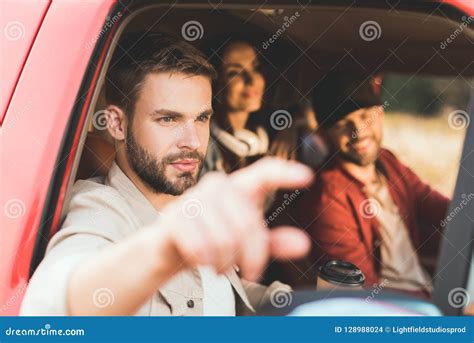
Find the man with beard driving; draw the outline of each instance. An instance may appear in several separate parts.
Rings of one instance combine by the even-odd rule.
[[[268,287],[248,281],[257,280],[270,257],[295,258],[306,254],[310,247],[309,238],[296,228],[286,227],[270,232],[263,224],[263,205],[266,194],[280,187],[300,187],[310,183],[313,173],[303,165],[270,159],[264,159],[247,168],[231,174],[209,173],[197,184],[209,140],[209,120],[213,113],[211,84],[216,72],[201,54],[187,43],[161,33],[139,32],[130,34],[120,41],[110,63],[106,78],[107,128],[115,143],[115,161],[106,177],[77,181],[72,190],[71,199],[63,226],[49,243],[45,257],[31,278],[21,309],[21,315],[116,315],[228,316],[252,314],[275,293],[289,291],[289,287],[277,282]]]

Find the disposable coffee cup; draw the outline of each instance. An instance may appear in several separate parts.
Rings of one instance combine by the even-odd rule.
[[[319,267],[318,271],[317,286],[318,290],[338,289],[343,290],[356,290],[361,289],[365,281],[365,277],[361,270],[355,264],[340,260],[332,260]]]

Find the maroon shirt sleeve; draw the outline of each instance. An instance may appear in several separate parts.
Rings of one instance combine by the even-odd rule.
[[[359,226],[357,222],[355,213],[346,192],[342,189],[333,184],[329,180],[319,179],[314,189],[310,192],[305,194],[303,200],[304,206],[299,207],[299,216],[304,224],[313,241],[313,248],[311,254],[311,262],[318,266],[331,259],[342,259],[357,265],[365,275],[366,279],[366,285],[371,285],[378,281],[373,261],[373,257],[369,255],[361,237]]]

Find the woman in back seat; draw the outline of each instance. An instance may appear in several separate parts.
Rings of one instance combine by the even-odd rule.
[[[211,138],[206,159],[204,171],[217,170],[228,172],[241,168],[266,155],[269,147],[269,139],[266,130],[261,126],[251,124],[251,117],[259,114],[253,112],[261,111],[266,81],[261,69],[261,62],[253,45],[244,38],[220,37],[211,42],[205,50],[218,73],[218,77],[213,86],[213,102],[214,114],[211,126]]]

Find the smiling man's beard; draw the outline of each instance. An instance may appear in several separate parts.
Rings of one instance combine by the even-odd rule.
[[[193,186],[197,183],[200,172],[203,166],[204,156],[195,151],[183,152],[182,153],[170,154],[159,160],[137,143],[132,130],[129,126],[127,138],[125,139],[127,159],[131,167],[138,176],[150,189],[156,193],[162,193],[176,196],[181,194],[189,188]],[[177,181],[173,182],[166,177],[166,168],[170,163],[181,159],[192,159],[197,160],[199,164],[197,172],[194,174],[190,172],[183,172],[177,175]]]
[[[355,151],[351,150],[347,152],[345,151],[340,151],[339,154],[341,158],[347,161],[351,162],[360,166],[367,166],[373,163],[377,160],[381,150],[381,140],[374,137],[369,138],[374,140],[374,144],[375,142],[376,148],[375,153],[371,155],[360,155]]]

